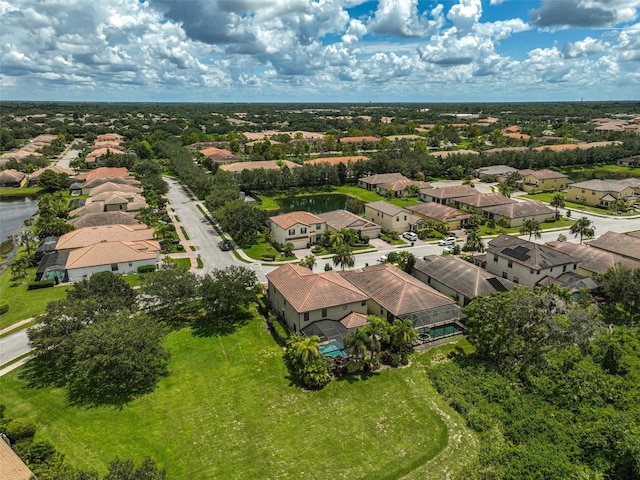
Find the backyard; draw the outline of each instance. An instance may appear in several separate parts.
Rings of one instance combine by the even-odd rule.
[[[624,216],[635,215],[638,213],[633,211],[627,212],[618,212],[608,209],[590,206],[579,203],[572,202],[566,199],[565,200],[565,208],[569,209],[576,212],[586,212],[604,215],[613,215]],[[554,193],[552,192],[547,192],[545,193],[529,194],[521,196],[524,198],[539,200],[546,203],[550,203]]]
[[[249,323],[228,336],[199,336],[188,328],[169,334],[165,343],[172,354],[169,366],[170,373],[151,394],[138,399],[121,409],[104,408],[84,409],[68,406],[63,388],[30,389],[19,377],[20,369],[0,378],[0,390],[9,416],[32,416],[39,425],[38,439],[51,441],[73,465],[105,470],[109,460],[117,456],[141,461],[148,454],[167,470],[167,478],[190,478],[196,471],[199,478],[448,478],[453,473],[458,473],[476,457],[477,439],[464,425],[464,421],[435,392],[425,372],[435,351],[418,356],[411,367],[382,371],[365,378],[355,377],[334,381],[322,391],[305,391],[293,384],[282,360],[282,352],[267,331],[263,320],[256,315]]]

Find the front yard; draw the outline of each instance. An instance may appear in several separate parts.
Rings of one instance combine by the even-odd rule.
[[[611,215],[624,216],[637,215],[637,212],[625,212],[623,213],[604,208],[594,207],[573,202],[565,199],[565,208],[576,212],[572,215],[575,219],[582,212],[593,213],[603,215]],[[554,194],[553,192],[547,192],[545,193],[540,193],[523,195],[521,198],[535,199],[549,204]]]
[[[421,355],[407,368],[385,370],[366,377],[350,377],[333,382],[321,391],[305,391],[294,385],[282,360],[282,351],[267,332],[263,319],[256,315],[250,323],[229,336],[196,336],[189,328],[169,334],[166,343],[172,355],[169,365],[170,375],[161,381],[156,391],[118,410],[109,408],[81,409],[66,404],[64,389],[31,389],[19,377],[19,369],[0,379],[0,389],[10,417],[29,416],[35,418],[39,427],[37,439],[51,441],[73,465],[105,470],[109,460],[117,456],[139,462],[149,454],[167,471],[167,478],[203,478],[302,478],[389,479],[448,478],[460,473],[477,455],[477,441],[460,416],[449,407],[435,391],[426,374],[430,356]]]

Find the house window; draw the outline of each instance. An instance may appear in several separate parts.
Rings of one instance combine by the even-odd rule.
[[[404,221],[407,221],[407,217],[406,214],[404,217]]]
[[[529,270],[530,274],[534,274],[534,270],[532,269]]]
[[[291,235],[295,235],[295,229],[289,229],[288,234]]]
[[[513,263],[512,261],[508,261],[508,268],[512,268],[513,267]]]
[[[361,306],[366,306],[366,302],[367,304],[366,300],[362,300],[364,301],[361,301]]]
[[[563,272],[566,272],[566,267],[568,266],[564,265],[563,268]]]
[[[494,254],[493,260],[494,262],[498,262],[498,256]]]
[[[502,278],[507,279],[508,277],[507,272],[502,272]]]
[[[118,269],[118,264],[116,263],[112,264],[111,265],[111,271],[116,272],[114,271],[118,271],[119,267]]]
[[[310,320],[310,316],[309,312],[305,312],[304,315],[304,321],[307,322]]]
[[[119,206],[119,210],[123,210],[124,207],[121,203]]]
[[[327,310],[328,309],[324,308],[321,310],[321,314],[322,318],[326,318],[327,316]]]
[[[301,229],[301,234],[306,234],[307,232],[307,228],[303,227]]]
[[[540,275],[541,272],[539,271],[541,270],[537,270],[536,273],[538,275]]]
[[[550,272],[553,272],[553,267],[551,267],[550,270]]]
[[[316,230],[321,230],[322,226],[322,225],[318,223],[317,225],[316,223]]]
[[[577,268],[577,264],[574,264],[573,267],[574,270],[578,269]]]
[[[585,193],[585,189],[583,189],[582,188],[581,193]]]
[[[129,267],[132,267],[133,265],[132,261],[131,263],[130,261],[128,264]]]
[[[514,277],[513,280],[514,283],[518,284],[519,282],[519,277]]]
[[[343,305],[343,310],[346,310],[347,309],[347,305],[345,305],[347,304]]]

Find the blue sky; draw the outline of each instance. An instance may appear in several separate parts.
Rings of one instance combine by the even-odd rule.
[[[373,0],[110,0],[104,3],[93,0],[0,0],[0,100],[252,102],[415,102],[640,100],[640,0]]]

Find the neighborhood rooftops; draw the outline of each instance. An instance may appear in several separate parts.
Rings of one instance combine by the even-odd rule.
[[[603,274],[610,268],[617,264],[621,264],[629,268],[633,268],[640,269],[640,262],[627,258],[616,253],[607,251],[581,244],[568,242],[551,241],[546,243],[550,247],[579,259],[581,260],[580,268],[591,273]]]
[[[501,234],[488,243],[487,253],[500,255],[508,258],[514,262],[535,270],[542,270],[556,266],[579,262],[579,259],[571,256],[549,247],[544,246],[513,236],[505,234]]]
[[[72,269],[143,260],[152,260],[157,258],[160,248],[158,241],[142,241],[132,242],[128,241],[104,242],[72,250],[69,254],[65,268],[68,270]]]
[[[301,211],[296,211],[270,217],[270,220],[282,228],[287,229],[297,224],[301,224],[309,226],[315,224],[321,224],[326,222],[322,218],[312,213]]]
[[[593,248],[597,248],[602,250],[609,251],[636,260],[640,260],[640,238],[630,235],[609,231],[594,240],[586,243]]]
[[[115,224],[100,226],[79,228],[63,235],[59,238],[56,246],[56,250],[62,250],[79,248],[101,242],[153,240],[155,237],[154,231],[142,224],[130,225]]]
[[[509,218],[518,218],[549,214],[552,215],[555,213],[548,205],[540,201],[534,200],[529,201],[521,201],[486,207],[485,206],[484,211]]]
[[[286,160],[269,160],[265,161],[258,161],[240,162],[224,164],[219,167],[222,170],[233,172],[240,172],[244,170],[261,169],[269,170],[270,169],[280,169],[284,167],[293,168],[299,167],[302,165]]]
[[[467,185],[452,185],[454,186],[437,187],[439,188],[422,189],[421,192],[424,195],[439,199],[455,198],[468,196],[475,195],[479,195],[479,192],[474,188]]]

